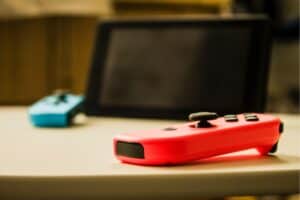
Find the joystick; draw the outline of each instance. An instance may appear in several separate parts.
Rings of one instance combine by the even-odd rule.
[[[205,128],[212,127],[212,124],[209,123],[208,120],[213,120],[218,118],[218,115],[216,113],[212,112],[196,112],[198,113],[193,113],[189,115],[189,120],[192,121],[200,120],[197,124],[196,128]]]
[[[68,92],[64,90],[57,90],[55,91],[53,96],[56,97],[55,104],[64,103],[66,102],[67,98],[67,96]]]
[[[78,113],[82,111],[82,107],[84,99],[82,96],[74,95],[66,91],[62,90],[56,90],[53,95],[47,96],[33,104],[29,109],[29,116],[32,124],[38,127],[65,127],[71,125],[72,120]]]
[[[182,124],[169,126],[165,128],[154,130],[131,132],[118,135],[114,137],[114,152],[116,156],[120,161],[128,163],[144,165],[160,165],[181,164],[210,157],[248,149],[254,148],[262,155],[275,152],[280,135],[283,131],[283,124],[278,117],[267,114],[252,113],[236,114],[231,114],[220,117],[215,113],[209,112],[190,113],[189,118],[193,122]]]

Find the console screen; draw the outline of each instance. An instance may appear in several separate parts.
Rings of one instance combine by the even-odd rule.
[[[102,81],[100,91],[99,103],[104,106],[151,108],[168,109],[176,108],[180,109],[195,108],[217,111],[218,110],[239,110],[243,105],[246,73],[248,68],[251,37],[251,32],[250,28],[240,27],[213,27],[199,28],[195,27],[183,28],[169,27],[151,28],[134,28],[117,28],[112,30],[109,40],[108,51],[106,58]]]

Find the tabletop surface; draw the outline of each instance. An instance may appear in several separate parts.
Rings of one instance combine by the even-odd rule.
[[[176,198],[187,197],[235,195],[262,194],[272,194],[297,193],[299,186],[300,160],[300,150],[299,146],[300,136],[300,115],[293,115],[277,114],[285,124],[285,129],[280,141],[277,153],[272,156],[259,157],[251,150],[239,153],[198,161],[187,165],[156,167],[138,166],[121,163],[113,157],[112,139],[115,134],[136,130],[141,130],[165,127],[181,121],[156,120],[100,117],[101,118],[88,118],[86,123],[68,128],[57,129],[53,128],[35,128],[28,122],[27,107],[0,107],[0,197],[14,199],[27,197],[34,198],[51,197],[80,198],[89,197],[134,198],[144,197],[152,198],[157,197],[164,198],[169,197]]]

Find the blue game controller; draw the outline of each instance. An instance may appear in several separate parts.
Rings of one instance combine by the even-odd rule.
[[[33,104],[29,109],[29,116],[31,121],[34,126],[41,127],[66,127],[71,125],[73,117],[82,111],[82,107],[84,99],[83,96],[74,95],[69,93],[60,91],[52,95],[47,96]]]

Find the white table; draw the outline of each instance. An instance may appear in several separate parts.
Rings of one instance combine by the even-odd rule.
[[[278,151],[275,156],[259,157],[254,155],[251,150],[238,155],[225,156],[196,162],[192,164],[180,166],[154,167],[138,166],[120,163],[114,157],[112,151],[112,138],[114,134],[132,130],[166,127],[173,123],[178,123],[178,121],[170,121],[117,118],[89,118],[86,124],[70,128],[56,129],[40,129],[32,127],[27,118],[27,111],[25,107],[0,107],[0,199],[55,199],[59,198],[82,199],[101,197],[110,197],[110,199],[152,199],[156,197],[163,199],[169,198],[176,199],[185,198],[214,197],[232,195],[286,194],[299,192],[300,154],[299,144],[300,140],[300,115],[279,115],[285,124],[285,130],[281,138]]]

